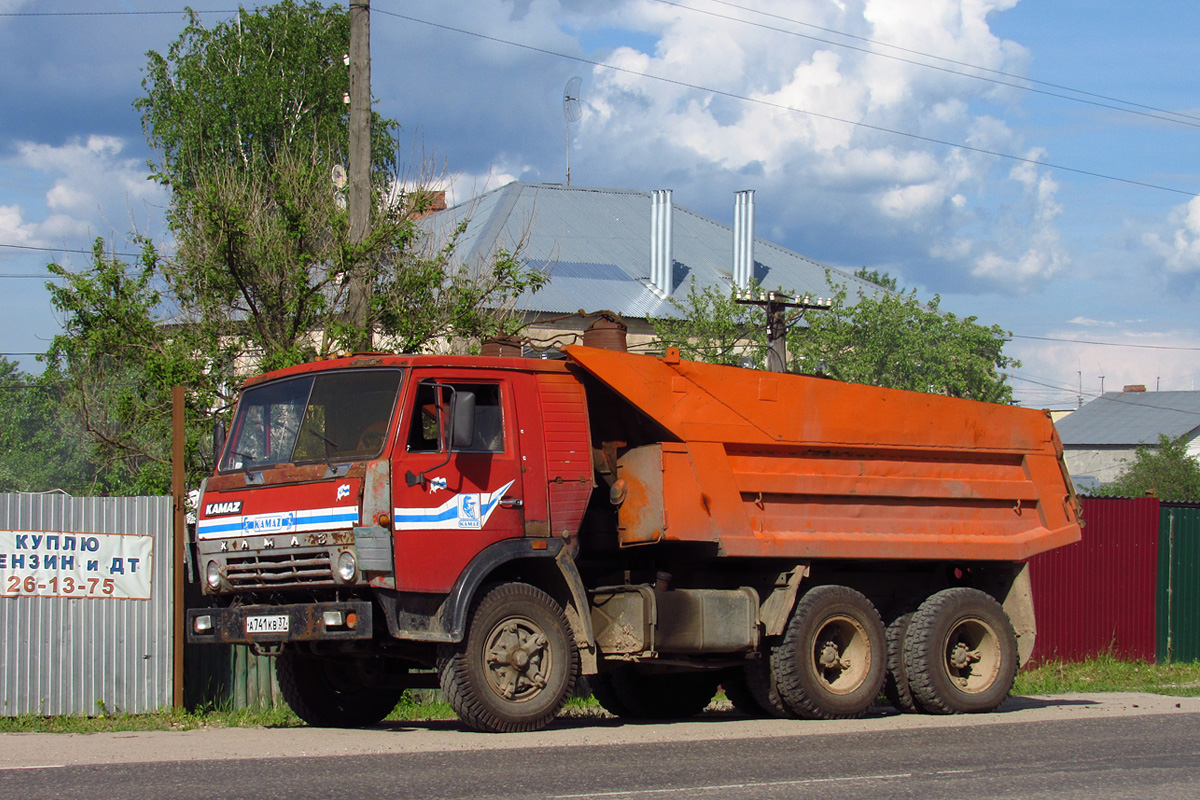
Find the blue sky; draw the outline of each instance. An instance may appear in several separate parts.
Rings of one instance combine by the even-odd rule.
[[[1200,53],[1194,43],[1200,4],[1171,0],[1150,4],[1023,0],[372,0],[373,85],[380,112],[400,120],[406,159],[445,164],[451,199],[462,200],[513,179],[560,182],[565,178],[562,90],[570,76],[582,76],[583,118],[572,128],[572,183],[635,189],[672,188],[676,203],[730,223],[734,190],[756,189],[758,235],[835,266],[886,270],[924,298],[940,293],[944,309],[1017,334],[1006,350],[1023,361],[1013,385],[1023,404],[1067,408],[1107,390],[1135,383],[1166,389],[1200,389],[1200,339],[1194,321],[1200,271],[1200,115]],[[165,192],[145,180],[148,151],[134,110],[147,49],[164,51],[183,26],[182,5],[161,0],[0,0],[0,246],[0,271],[0,275],[40,275],[51,259],[84,265],[92,237],[105,236],[120,251],[131,230],[161,236]],[[0,353],[41,352],[59,329],[40,278],[0,277]],[[161,16],[28,16],[70,12],[169,11]],[[964,76],[969,63],[997,82],[1038,87],[1043,94]],[[235,3],[191,1],[197,10],[231,10]],[[204,14],[213,24],[229,13]]]

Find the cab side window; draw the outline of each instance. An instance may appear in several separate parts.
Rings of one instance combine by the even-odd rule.
[[[441,452],[445,441],[444,430],[450,419],[452,398],[456,394],[470,393],[475,397],[474,418],[474,433],[471,443],[465,447],[455,447],[454,452],[500,453],[504,451],[504,429],[500,387],[496,384],[422,383],[417,389],[415,402],[409,412],[410,426],[407,446],[409,452]]]

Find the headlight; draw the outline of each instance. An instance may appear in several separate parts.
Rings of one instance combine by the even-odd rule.
[[[208,561],[206,569],[206,578],[208,586],[213,589],[219,588],[221,580],[220,571],[220,564],[216,561]]]
[[[350,582],[354,579],[356,571],[356,561],[354,555],[349,551],[344,551],[339,555],[337,567],[338,574],[344,582]]]

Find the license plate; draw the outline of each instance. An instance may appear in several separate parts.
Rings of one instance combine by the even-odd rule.
[[[269,615],[267,616],[251,616],[246,618],[246,634],[261,633],[285,633],[289,631],[289,615]]]

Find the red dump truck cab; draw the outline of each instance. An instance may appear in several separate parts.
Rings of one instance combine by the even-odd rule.
[[[605,707],[626,717],[677,716],[703,709],[719,685],[748,713],[829,718],[865,714],[882,687],[900,708],[944,713],[991,710],[1006,696],[1018,663],[1031,651],[1035,627],[1023,559],[1079,538],[1078,512],[1052,424],[1044,413],[920,394],[682,361],[673,350],[662,358],[571,346],[562,360],[365,354],[292,367],[247,381],[216,469],[204,484],[192,547],[206,602],[188,611],[190,642],[241,643],[275,656],[281,690],[298,715],[316,725],[363,725],[383,718],[405,688],[439,685],[467,726],[489,731],[534,729],[549,723],[582,672]]]

